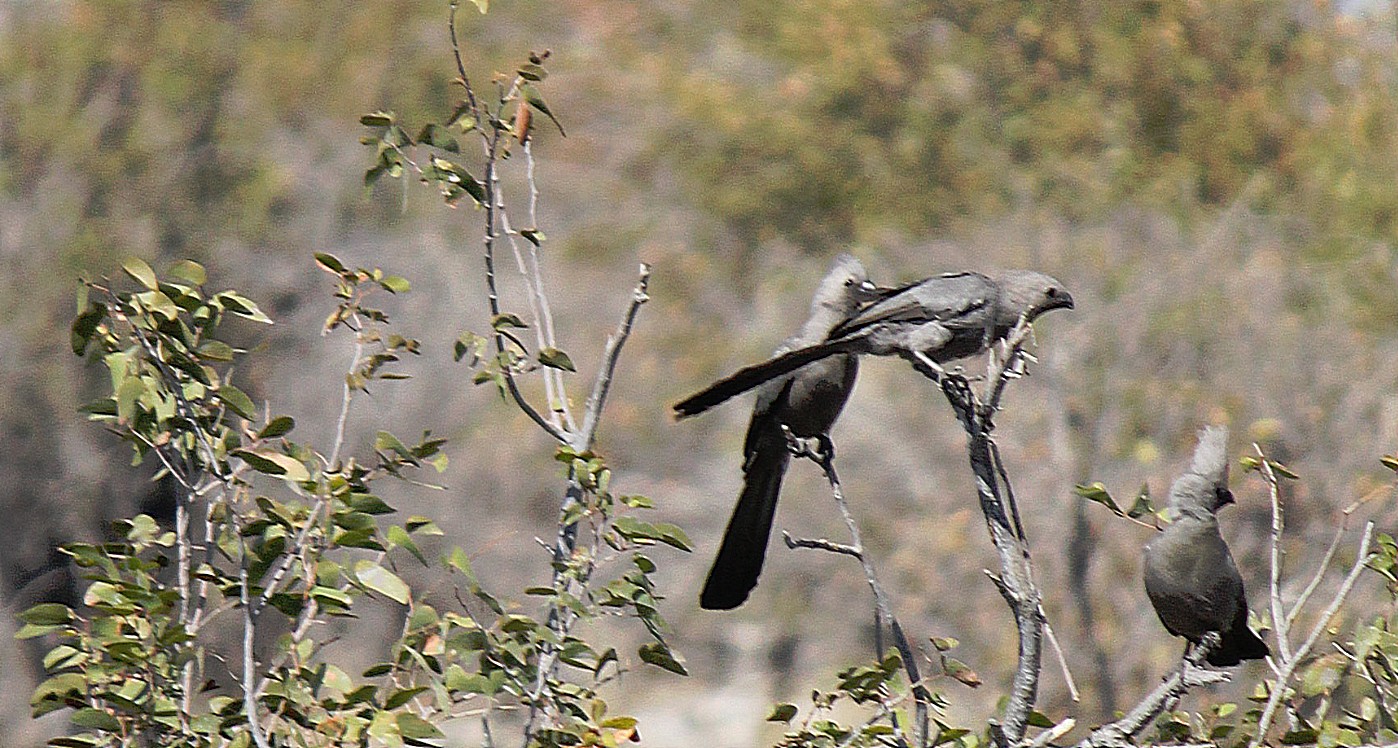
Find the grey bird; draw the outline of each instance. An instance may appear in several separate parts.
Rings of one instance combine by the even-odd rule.
[[[851,354],[896,355],[937,371],[942,363],[975,355],[1006,336],[1022,317],[1031,321],[1048,310],[1074,307],[1073,298],[1058,280],[1034,271],[1012,270],[994,279],[976,272],[948,273],[884,291],[882,298],[831,330],[825,340],[795,349],[761,363],[744,368],[673,406],[677,419],[695,415],[774,378],[829,356]]]
[[[1167,514],[1170,524],[1146,545],[1144,553],[1144,583],[1147,594],[1164,627],[1173,635],[1185,638],[1191,648],[1211,632],[1219,634],[1220,642],[1206,657],[1207,662],[1218,667],[1235,666],[1243,660],[1263,658],[1271,654],[1266,644],[1247,626],[1248,608],[1243,581],[1219,529],[1215,512],[1235,500],[1228,489],[1227,428],[1209,427],[1202,430],[1189,470],[1171,485]]]
[[[786,372],[783,376],[766,381],[758,392],[744,444],[744,485],[701,595],[701,607],[713,610],[734,609],[743,603],[755,586],[761,571],[782,481],[790,460],[787,432],[798,438],[826,438],[854,387],[858,364],[856,356],[838,354]],[[878,289],[868,281],[866,271],[857,259],[845,253],[837,257],[812,299],[809,317],[798,332],[777,348],[776,355],[821,341],[859,309],[860,305],[877,298]]]

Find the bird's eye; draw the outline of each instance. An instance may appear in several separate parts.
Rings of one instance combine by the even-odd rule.
[[[853,286],[854,284],[854,279],[852,278],[848,278],[844,281],[844,285],[847,287]]]
[[[1056,298],[1058,294],[1058,290],[1054,287],[1050,287],[1046,289],[1046,295],[1050,298]]]

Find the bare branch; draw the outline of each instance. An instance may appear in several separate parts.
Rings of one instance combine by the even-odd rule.
[[[1300,613],[1323,579],[1331,563],[1344,535],[1348,530],[1348,515],[1346,515],[1337,529],[1329,547],[1320,562],[1315,574],[1294,604],[1292,608],[1286,616],[1286,623],[1288,627],[1294,624]]]
[[[863,549],[850,545],[842,544],[825,539],[794,538],[789,532],[783,531],[783,539],[786,546],[791,549],[807,549],[822,550],[838,554],[851,556],[863,560]]]
[[[518,233],[510,223],[498,171],[495,171],[495,198],[501,232],[506,239],[516,262],[517,268],[526,288],[525,294],[537,346],[539,350],[556,347],[550,310],[543,287],[536,246],[530,241],[532,265],[526,263],[516,237]],[[561,430],[571,431],[575,428],[567,403],[567,396],[561,371],[545,366],[541,372],[544,384],[546,404],[552,423]]]
[[[1261,472],[1268,485],[1271,503],[1271,526],[1269,542],[1270,550],[1269,595],[1272,616],[1279,656],[1283,662],[1291,659],[1289,635],[1289,620],[1284,614],[1284,606],[1280,591],[1281,557],[1280,543],[1284,528],[1284,521],[1279,494],[1279,483],[1276,475],[1260,446],[1254,442],[1253,447],[1259,458]]]
[[[833,497],[849,532],[852,543],[851,552],[860,562],[874,598],[879,625],[889,627],[895,647],[899,651],[915,701],[915,717],[914,744],[925,747],[929,734],[928,709],[932,699],[930,694],[922,684],[917,662],[917,654],[907,639],[902,627],[893,612],[887,595],[878,579],[872,562],[864,551],[861,533],[850,509],[833,464],[833,446],[828,439],[821,439],[821,449],[817,452],[810,449],[787,431],[788,440],[800,448],[793,450],[797,457],[808,458],[818,465],[826,477]],[[877,658],[884,656],[882,651],[876,653]]]
[[[1066,686],[1069,692],[1070,699],[1075,703],[1080,701],[1080,695],[1078,691],[1063,650],[1051,626],[1047,623],[1046,616],[1041,608],[1040,614],[1045,618],[1044,627],[1045,634],[1055,654],[1064,678]]]
[[[633,292],[631,301],[615,333],[609,337],[605,346],[600,367],[591,393],[586,403],[583,426],[576,436],[576,447],[583,451],[591,448],[621,350],[628,338],[640,307],[649,300],[647,291],[651,268],[646,262],[639,265],[639,278]]]
[[[1002,567],[996,583],[1014,616],[1019,635],[1018,661],[1002,726],[992,726],[992,735],[1000,745],[1016,745],[1024,739],[1029,716],[1036,701],[1041,662],[1044,621],[1040,594],[1035,583],[1031,558],[1022,527],[1011,518],[1015,513],[1005,497],[1012,496],[1007,474],[997,468],[991,436],[994,427],[992,419],[1008,381],[1021,373],[1014,368],[1023,354],[1020,348],[1032,329],[1023,318],[1006,338],[1002,351],[991,350],[983,394],[979,399],[964,376],[952,374],[935,378],[967,433],[969,462],[976,479],[978,501]],[[936,373],[914,366],[926,376]]]
[[[1257,732],[1249,748],[1256,748],[1261,745],[1275,717],[1276,712],[1289,681],[1299,664],[1313,648],[1338,611],[1369,559],[1369,548],[1375,524],[1371,521],[1366,523],[1361,539],[1356,561],[1333,599],[1316,622],[1307,638],[1295,651],[1291,659],[1284,661],[1277,679],[1277,683],[1270,696],[1259,720]]]
[[[1134,708],[1119,720],[1100,727],[1078,744],[1078,748],[1123,748],[1134,745],[1132,739],[1139,734],[1191,688],[1208,684],[1229,681],[1229,675],[1222,671],[1206,669],[1201,666],[1212,646],[1201,645],[1193,647],[1181,662],[1180,666]]]
[[[255,622],[256,614],[252,606],[249,592],[248,563],[245,554],[241,563],[239,579],[240,583],[240,597],[243,614],[242,619],[242,672],[239,678],[244,700],[244,709],[252,738],[257,748],[270,748],[263,733],[258,714],[255,686],[254,682],[256,669],[254,657]]]
[[[481,122],[479,107],[472,87],[464,67],[455,24],[458,5],[457,0],[451,0],[449,13],[448,24],[454,59],[461,82],[466,93],[471,111],[477,122]]]

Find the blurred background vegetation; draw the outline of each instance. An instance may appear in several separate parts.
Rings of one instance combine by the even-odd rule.
[[[1079,308],[1040,323],[1036,375],[1012,388],[999,432],[1042,571],[1048,613],[1084,691],[1084,705],[1071,706],[1061,679],[1046,668],[1043,711],[1100,718],[1134,702],[1174,660],[1179,647],[1154,620],[1139,583],[1139,550],[1147,535],[1074,497],[1072,484],[1094,479],[1127,496],[1146,483],[1161,497],[1204,421],[1232,424],[1237,454],[1256,440],[1303,477],[1290,486],[1288,568],[1313,565],[1345,506],[1391,480],[1376,458],[1398,443],[1398,47],[1391,7],[1306,0],[1063,2],[827,0],[631,3],[497,0],[489,15],[462,14],[466,62],[476,81],[551,47],[550,103],[570,134],[538,129],[540,225],[560,339],[588,378],[642,260],[655,264],[652,296],[624,358],[601,443],[623,491],[648,494],[697,541],[699,552],[662,568],[670,618],[694,678],[637,672],[622,680],[615,703],[639,716],[648,745],[752,745],[771,700],[794,698],[870,649],[872,612],[858,567],[844,559],[775,548],[753,600],[736,614],[700,613],[696,593],[738,486],[744,404],[677,426],[665,406],[714,377],[763,356],[803,319],[810,291],[836,251],[854,250],[883,283],[959,268],[1036,267],[1066,281]],[[76,584],[53,549],[60,541],[100,539],[112,517],[170,511],[170,497],[125,464],[128,455],[75,412],[103,373],[74,359],[66,341],[78,277],[113,273],[128,254],[162,264],[187,256],[209,265],[212,280],[258,299],[279,325],[245,332],[260,364],[238,374],[239,387],[297,417],[306,433],[331,432],[346,353],[314,335],[331,302],[309,254],[321,250],[412,278],[415,291],[393,311],[398,325],[425,344],[414,382],[378,393],[358,430],[429,428],[452,439],[448,494],[415,496],[498,589],[519,588],[547,569],[533,538],[553,525],[558,484],[545,439],[449,356],[461,330],[485,327],[478,217],[471,209],[447,210],[429,191],[385,183],[365,194],[359,114],[389,107],[418,122],[455,104],[443,1],[0,2],[0,508],[8,527],[0,547],[0,630],[38,600],[72,600]],[[963,464],[962,436],[937,394],[898,361],[871,361],[836,435],[846,484],[905,625],[919,636],[959,636],[959,654],[991,687],[950,694],[965,720],[983,721],[1013,664],[1014,630],[982,568],[993,563]],[[27,720],[38,651],[12,641],[0,647],[0,726],[6,745],[35,746],[61,726]],[[1222,522],[1256,599],[1263,594],[1267,506],[1261,481],[1234,475],[1239,504]],[[799,535],[839,537],[840,523],[810,465],[793,470],[778,523]],[[1392,532],[1395,504],[1386,493],[1363,510]],[[1363,594],[1346,627],[1369,612]]]

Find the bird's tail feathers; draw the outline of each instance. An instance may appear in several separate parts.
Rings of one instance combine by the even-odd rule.
[[[1262,659],[1272,654],[1266,643],[1244,623],[1225,634],[1220,643],[1206,658],[1209,664],[1219,667],[1228,667],[1238,665],[1244,660]]]
[[[730,610],[742,604],[756,584],[762,569],[783,478],[790,459],[784,434],[778,428],[763,434],[746,466],[744,486],[727,527],[719,550],[701,593],[700,603],[702,608],[710,610]]]
[[[797,349],[760,363],[742,368],[733,374],[718,381],[701,391],[672,406],[676,418],[681,419],[700,414],[711,408],[777,377],[783,376],[808,364],[831,355],[850,352],[857,347],[863,336],[850,336]]]

